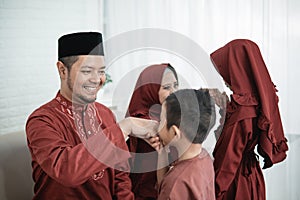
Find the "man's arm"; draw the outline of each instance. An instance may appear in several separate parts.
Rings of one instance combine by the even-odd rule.
[[[59,122],[54,122],[55,116],[51,116],[48,112],[47,115],[40,115],[32,117],[27,121],[26,130],[28,145],[32,154],[33,158],[49,176],[65,186],[77,186],[87,181],[91,176],[100,171],[107,168],[107,164],[98,160],[108,160],[111,162],[116,161],[120,162],[121,157],[116,150],[112,148],[118,146],[118,140],[114,145],[104,146],[107,144],[114,144],[105,136],[114,134],[103,134],[106,132],[113,132],[114,128],[105,130],[101,133],[91,137],[83,143],[78,144],[74,146],[67,141],[65,132],[71,131],[67,129],[62,130],[57,124]],[[123,160],[127,160],[129,156],[128,152],[128,157],[124,157]],[[115,123],[116,129],[120,131],[117,125]],[[105,138],[105,144],[103,142],[103,138]],[[101,141],[102,145],[98,145]],[[68,134],[74,134],[76,132]]]
[[[132,191],[131,192],[132,186],[131,181],[129,177],[129,173],[127,172],[122,171],[115,169],[115,186],[114,184],[115,189],[115,193],[114,197],[116,197],[116,199],[125,200],[132,200],[134,199],[134,195]]]

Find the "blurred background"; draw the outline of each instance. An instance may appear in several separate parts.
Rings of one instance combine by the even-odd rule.
[[[289,147],[288,156],[286,160],[264,171],[268,200],[287,199],[296,200],[300,199],[300,192],[298,188],[300,184],[300,162],[297,156],[300,151],[300,134],[299,105],[300,92],[298,88],[300,84],[300,68],[296,66],[300,61],[300,28],[299,24],[300,16],[300,0],[247,0],[243,1],[233,0],[191,0],[187,1],[173,0],[91,0],[87,1],[81,0],[0,0],[0,144],[11,146],[7,141],[7,136],[19,133],[26,144],[24,129],[27,118],[33,110],[52,99],[58,91],[60,82],[56,67],[57,55],[57,39],[64,34],[80,31],[101,31],[105,41],[113,40],[119,36],[128,32],[140,29],[150,29],[165,30],[170,33],[182,36],[202,48],[198,55],[209,61],[209,54],[234,39],[243,38],[253,40],[259,46],[274,84],[277,85],[281,115]],[[205,76],[187,60],[174,52],[170,52],[158,48],[156,49],[138,49],[128,52],[110,61],[107,70],[113,81],[104,86],[98,96],[98,101],[112,108],[118,120],[124,116],[137,76],[144,67],[151,64],[170,62],[180,74],[180,88],[189,87],[196,88],[209,86],[209,78]],[[8,189],[0,189],[0,199],[9,199]],[[8,172],[13,173],[2,167],[0,173],[5,177]],[[125,41],[119,43],[121,48],[127,45]],[[2,154],[1,165],[7,161]],[[126,90],[120,89],[120,85],[126,85]],[[198,54],[191,49],[191,54]],[[3,179],[0,183],[7,184]],[[157,38],[158,42],[163,39]],[[30,161],[25,165],[30,165]]]

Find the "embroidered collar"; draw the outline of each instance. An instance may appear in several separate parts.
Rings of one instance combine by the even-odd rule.
[[[86,104],[87,105],[79,104],[75,103],[68,100],[64,97],[61,94],[59,90],[55,98],[65,109],[72,111],[78,111],[80,112],[85,111],[94,103]]]

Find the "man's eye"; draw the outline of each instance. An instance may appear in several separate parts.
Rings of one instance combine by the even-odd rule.
[[[80,72],[84,73],[82,74],[89,74],[91,71],[84,70]]]
[[[99,71],[97,72],[101,75],[105,75],[107,73],[104,71]]]
[[[170,86],[163,86],[163,89],[168,90],[170,89]]]

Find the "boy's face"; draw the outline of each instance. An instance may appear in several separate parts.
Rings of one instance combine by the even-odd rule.
[[[167,127],[166,112],[166,105],[165,101],[162,105],[162,108],[160,118],[161,119],[159,127],[159,136],[163,145],[164,146],[170,144],[174,137],[174,135],[171,131],[171,127],[168,131]]]

